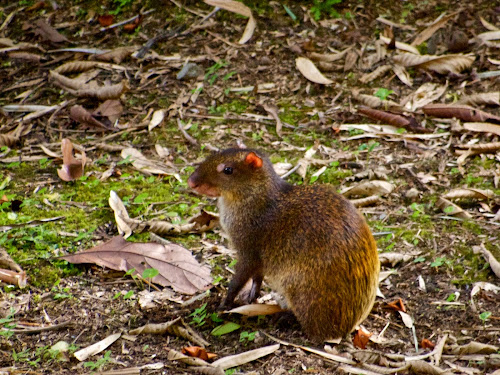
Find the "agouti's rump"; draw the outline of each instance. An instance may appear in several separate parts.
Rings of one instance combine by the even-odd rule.
[[[255,150],[241,149],[230,149],[210,156],[202,163],[189,179],[189,185],[200,193],[217,197],[221,223],[238,255],[235,275],[229,286],[228,294],[222,305],[230,305],[247,280],[253,278],[253,287],[249,297],[250,302],[257,297],[263,275],[272,288],[283,295],[305,331],[312,339],[321,340],[345,336],[368,315],[374,302],[378,280],[379,264],[375,242],[365,221],[352,204],[327,185],[301,186],[292,186],[277,176],[269,160]]]

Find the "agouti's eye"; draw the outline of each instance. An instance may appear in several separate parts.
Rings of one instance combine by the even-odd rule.
[[[233,168],[231,167],[226,167],[223,169],[223,173],[227,175],[231,175],[233,172]]]

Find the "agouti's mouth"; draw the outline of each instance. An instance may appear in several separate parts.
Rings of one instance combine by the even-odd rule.
[[[208,184],[197,184],[194,180],[194,179],[189,178],[188,180],[188,184],[191,189],[200,194],[205,195],[211,197],[219,197],[220,195],[220,190],[215,187]]]

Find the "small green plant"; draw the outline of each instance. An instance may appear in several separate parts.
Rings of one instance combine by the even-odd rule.
[[[223,324],[218,326],[211,331],[212,336],[221,336],[230,333],[239,329],[240,325],[236,323],[232,322],[227,322]]]
[[[342,0],[314,0],[313,5],[310,10],[312,17],[317,21],[326,16],[329,16],[335,18],[340,18],[340,14],[338,12],[333,6],[342,2]]]
[[[446,262],[447,261],[445,257],[438,257],[430,264],[432,268],[433,267],[439,267],[443,266]]]
[[[483,323],[484,324],[486,324],[486,321],[491,317],[492,313],[490,311],[486,311],[479,314],[479,317]]]
[[[206,303],[194,310],[194,312],[188,316],[192,318],[192,320],[190,324],[194,324],[199,327],[203,326],[206,322],[207,314],[208,314],[206,309],[207,305],[207,303]]]
[[[8,339],[14,335],[14,332],[12,331],[16,326],[16,324],[11,324],[11,323],[14,319],[15,310],[12,306],[9,313],[6,318],[1,318],[0,321],[0,325],[4,327],[0,331],[0,336],[6,337]]]
[[[133,0],[113,0],[113,4],[114,4],[118,7],[114,10],[109,12],[110,14],[115,15],[119,14],[122,10],[124,8],[132,4],[133,2]]]
[[[386,100],[389,96],[390,95],[395,92],[392,90],[387,89],[383,88],[381,88],[377,90],[377,91],[374,95],[380,99],[382,100]]]
[[[217,79],[219,75],[218,75],[217,71],[224,67],[225,67],[229,64],[223,60],[220,60],[207,69],[205,76],[205,80],[207,80],[209,84],[209,85],[213,85]]]
[[[254,341],[257,333],[259,332],[257,331],[252,332],[244,331],[240,333],[240,337],[239,341],[246,344],[249,342]]]
[[[109,351],[106,351],[102,358],[101,358],[96,361],[92,361],[84,362],[84,368],[88,368],[92,371],[98,370],[111,361],[111,351],[107,350]]]

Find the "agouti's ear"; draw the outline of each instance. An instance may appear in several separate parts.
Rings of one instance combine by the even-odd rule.
[[[245,163],[252,167],[257,169],[262,167],[263,163],[262,159],[253,152],[249,152],[245,158]]]

